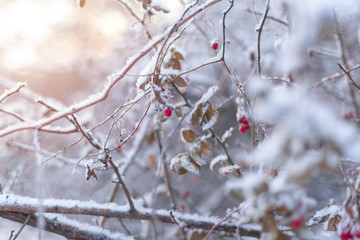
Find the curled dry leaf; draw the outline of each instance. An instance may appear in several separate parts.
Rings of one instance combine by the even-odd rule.
[[[160,12],[160,11],[164,13],[169,13],[170,12],[169,9],[164,8],[158,5],[155,5],[151,7],[153,8],[153,9]]]
[[[182,117],[182,108],[180,106],[176,106],[178,107],[175,107],[175,113],[177,117]]]
[[[235,164],[236,165],[230,165],[219,168],[218,172],[221,174],[226,175],[226,176],[232,173],[235,173],[239,175],[241,173],[241,169],[240,166],[239,166]]]
[[[210,165],[210,170],[214,171],[213,170],[218,166],[218,164],[222,162],[226,162],[227,160],[227,156],[225,155],[220,155],[211,160]]]
[[[215,106],[211,104],[210,104],[208,108],[205,113],[205,116],[207,120],[207,122],[202,126],[203,130],[206,130],[210,128],[216,123],[218,116],[218,112]]]
[[[201,154],[206,156],[210,157],[212,156],[212,152],[211,149],[210,144],[206,143],[208,142],[202,141],[201,140],[200,146]]]
[[[191,172],[196,174],[199,175],[200,165],[195,161],[194,161],[188,153],[181,153],[171,159],[170,170],[179,175],[183,175],[187,173],[187,172]]]
[[[180,60],[184,60],[184,59],[183,55],[179,52],[174,50],[174,49],[171,50],[173,58]]]
[[[138,0],[138,2],[142,2],[142,5],[145,10],[147,10],[149,5],[150,3],[151,5],[151,0]]]
[[[196,105],[192,111],[191,110],[190,117],[191,115],[190,120],[191,124],[194,125],[198,124],[202,118],[202,112],[203,104],[199,103],[201,104]]]
[[[335,231],[337,230],[337,226],[340,222],[342,218],[339,214],[336,214],[336,215],[330,218],[328,222],[327,231]]]
[[[172,58],[167,62],[166,62],[164,66],[166,67],[164,68],[171,68],[175,70],[179,70],[183,69],[181,67],[180,61],[174,58]]]
[[[205,239],[206,235],[207,235],[208,231],[200,230],[194,230],[190,231],[190,236],[189,240],[192,240]]]
[[[201,158],[202,156],[200,145],[201,144],[198,144],[194,146],[190,149],[190,154],[191,158],[195,161],[200,165],[204,165],[206,162]]]
[[[97,180],[98,179],[96,174],[93,168],[92,170],[89,165],[87,165],[86,180],[88,180],[92,177],[93,177]]]
[[[169,51],[171,51],[171,55],[169,60],[168,61],[164,63],[164,67],[167,68],[171,68],[175,70],[180,70],[182,69],[181,65],[180,60],[184,60],[184,59],[183,55],[179,52],[174,49],[176,48],[173,48]]]
[[[199,136],[194,130],[190,129],[182,129],[181,132],[181,136],[183,141],[185,142],[192,143],[198,140]]]
[[[191,112],[190,113],[190,121],[192,125],[195,125],[204,120],[204,114],[209,110],[208,115],[209,118],[214,117],[217,113],[213,112],[217,109],[215,107],[208,103],[209,99],[217,92],[218,88],[217,86],[211,86],[207,91],[195,105]],[[211,109],[210,111],[209,109],[210,107]]]

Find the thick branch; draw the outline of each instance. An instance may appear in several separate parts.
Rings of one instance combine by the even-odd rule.
[[[63,236],[68,239],[79,240],[92,240],[96,239],[107,240],[117,240],[125,237],[125,235],[119,234],[109,234],[108,231],[102,231],[104,232],[99,231],[95,233],[95,231],[91,231],[87,228],[81,229],[63,221],[58,218],[52,219],[45,217],[45,226],[44,230]],[[0,217],[13,221],[20,223],[24,223],[29,215],[25,213],[19,212],[0,212]],[[30,218],[26,224],[35,227],[37,226],[37,219],[35,214],[30,214]],[[91,226],[92,230],[98,229],[98,226]],[[78,222],[77,226],[84,226],[84,224]],[[72,223],[75,223],[77,221],[71,220]]]
[[[75,214],[82,215],[88,215],[119,218],[153,221],[154,220],[165,223],[175,224],[172,218],[167,210],[156,210],[144,208],[140,206],[136,206],[136,211],[130,211],[129,206],[120,206],[114,203],[103,204],[92,202],[85,202],[69,200],[44,199],[42,204],[43,212],[48,213]],[[35,198],[25,197],[14,195],[0,195],[0,213],[1,217],[6,212],[14,212],[26,214],[32,214],[36,213],[39,206],[39,201]],[[213,217],[203,217],[198,215],[184,214],[173,212],[174,217],[176,218],[177,222],[188,228],[195,229],[201,229],[208,230],[212,229],[214,225],[218,223],[221,219]],[[248,228],[240,228],[236,225],[223,223],[216,226],[216,231],[225,231],[231,233],[239,231],[242,236],[249,236],[258,237],[261,235],[259,231]]]

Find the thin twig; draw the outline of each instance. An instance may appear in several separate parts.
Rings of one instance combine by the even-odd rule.
[[[0,112],[2,112],[15,118],[22,122],[26,121],[20,116],[14,113],[1,109],[0,108]]]
[[[54,153],[46,151],[42,149],[41,149],[37,152],[44,156],[48,158],[44,160],[45,165],[49,161],[54,158],[56,158],[62,162],[62,163],[72,165],[77,162],[77,159],[72,159],[59,155],[59,153]],[[33,152],[35,152],[35,150],[33,146],[32,146],[17,142],[8,142],[7,145],[11,147],[17,148],[23,150]],[[86,167],[86,165],[81,165],[84,167]]]
[[[205,237],[204,240],[207,240],[212,234],[216,228],[224,222],[228,220],[232,215],[240,210],[241,209],[236,209],[232,211],[226,216],[226,217],[214,225]]]
[[[318,83],[311,88],[315,88],[320,86],[327,82],[332,80],[339,79],[347,74],[343,73],[341,74],[335,74],[335,75],[324,78]],[[356,70],[360,68],[360,64],[358,64],[353,67],[347,70],[349,72],[355,71]]]
[[[109,203],[113,202],[115,198],[116,194],[118,191],[120,184],[115,184],[110,196],[108,200],[106,201]],[[106,220],[106,218],[105,217],[101,217],[99,226],[104,227]]]
[[[186,97],[172,81],[171,84],[172,86],[181,97],[184,101],[185,102],[185,106],[189,107],[190,109],[191,107],[191,106],[187,98]]]
[[[17,238],[28,223],[31,217],[31,213],[30,215],[29,213],[26,219],[19,230],[15,235],[13,239],[11,240],[16,240]]]
[[[108,151],[112,151],[117,149],[124,145],[124,144],[132,138],[135,133],[139,128],[139,127],[143,121],[149,110],[151,105],[151,103],[150,101],[145,111],[140,120],[135,127],[135,128],[130,135],[117,146]]]
[[[166,154],[162,154],[160,155],[163,166],[164,174],[165,178],[165,182],[168,189],[170,200],[172,207],[172,209],[176,210],[177,208],[176,201],[173,192],[172,186],[168,168],[166,160]],[[160,153],[162,152],[162,146],[160,134],[159,129],[157,129],[156,132],[157,139],[159,147]]]
[[[269,9],[270,0],[267,0],[266,3],[265,10],[263,15],[260,21],[260,25],[259,26],[256,30],[258,32],[257,43],[257,56],[258,68],[259,78],[261,75],[261,46],[260,48],[261,42],[261,36],[266,19],[270,8]]]
[[[233,7],[234,5],[234,0],[231,0],[230,3],[230,5],[227,10],[223,12],[222,25],[222,37],[223,39],[222,44],[223,46],[222,51],[222,55],[221,59],[223,62],[225,58],[226,42],[227,42],[226,37],[226,24],[225,22],[227,14],[228,14]]]
[[[344,175],[345,181],[353,190],[355,192],[358,194],[360,193],[355,187],[353,183],[351,182],[349,177],[345,169],[344,165],[341,161],[337,162],[339,163],[339,166],[342,173]]]
[[[18,83],[15,87],[9,90],[6,90],[0,97],[0,103],[1,103],[7,98],[16,93],[20,91],[20,89],[26,86],[26,84],[24,83]]]
[[[267,16],[267,18],[272,20],[285,26],[288,27],[289,25],[288,23],[284,21],[277,18],[271,16]],[[258,15],[259,16],[263,15],[262,14],[262,13],[255,11],[254,11],[250,9],[246,9],[247,12]]]
[[[181,76],[197,70],[206,66],[211,65],[216,63],[221,62],[221,59],[218,59],[218,60],[207,62],[196,67],[189,70],[185,71],[178,75],[179,76]]]
[[[123,5],[138,22],[141,23],[141,24],[144,28],[147,35],[150,40],[152,39],[152,37],[144,22],[144,20],[142,20],[139,18],[128,4],[122,0],[116,0],[119,2]]]
[[[226,24],[225,20],[227,15],[234,5],[234,0],[232,0],[229,7],[223,14],[222,24],[223,32],[223,49],[221,61],[222,61],[224,66],[226,70],[230,76],[233,82],[238,89],[241,94],[244,98],[248,106],[251,113],[252,118],[251,129],[251,146],[252,152],[253,154],[254,146],[254,129],[255,117],[252,111],[251,105],[249,100],[239,83],[235,76],[231,71],[226,62],[225,57],[225,46],[224,42],[226,42],[226,33],[225,28],[226,30]],[[222,146],[225,151],[225,147],[222,143],[221,146]],[[229,159],[229,156],[226,150],[225,152]],[[216,141],[220,142],[218,139]],[[252,163],[252,167],[253,169],[253,165]],[[233,162],[232,165],[234,164]]]
[[[132,200],[132,198],[128,189],[119,172],[117,165],[116,167],[112,160],[110,156],[108,160],[108,161],[115,173],[118,179],[119,183],[122,187],[129,204],[130,210],[130,212],[136,212],[136,210],[134,204]]]
[[[341,33],[340,32],[340,28],[336,15],[335,11],[334,13],[334,18],[336,26],[336,35],[337,35],[340,47],[341,58],[344,65],[345,65],[346,69],[349,69],[349,66],[346,58],[345,47],[344,41]],[[360,113],[359,105],[356,98],[354,89],[351,87],[351,83],[352,85],[356,86],[358,85],[353,80],[350,74],[350,73],[345,71],[344,73],[347,75],[350,81],[349,84],[349,89],[350,95],[353,105],[356,115],[356,117],[359,117]],[[338,66],[343,70],[344,71],[342,67]]]
[[[76,116],[74,115],[76,114],[71,114],[71,115],[73,119],[73,121],[72,121],[75,125],[76,127],[82,134],[89,143],[95,148],[99,150],[101,150],[102,149],[100,145],[94,140],[88,132],[85,132],[85,131],[81,125],[79,123]]]
[[[338,63],[339,68],[341,69],[348,78],[351,84],[359,90],[360,90],[360,86],[355,82],[351,75],[349,71],[344,69],[342,65]]]

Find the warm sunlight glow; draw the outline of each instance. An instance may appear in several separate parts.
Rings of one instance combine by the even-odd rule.
[[[111,39],[112,38],[121,36],[121,35],[126,28],[125,24],[124,24],[126,21],[121,14],[117,11],[113,10],[109,10],[109,11],[103,13],[96,22],[95,22],[102,34],[106,37]]]
[[[30,66],[35,62],[39,59],[38,58],[36,52],[33,48],[25,47],[27,46],[24,46],[20,47],[11,47],[7,49],[3,55],[2,61],[4,62],[4,66],[10,70],[13,70],[25,68]]]
[[[54,32],[54,26],[67,21],[71,15],[71,8],[68,3],[61,1],[44,1],[32,2],[20,0],[18,1],[10,1],[2,4],[2,7],[0,11],[0,48],[5,49],[2,55],[2,60],[5,66],[9,69],[15,69],[27,67],[36,63],[39,59],[37,51],[44,47],[45,43],[51,36]]]

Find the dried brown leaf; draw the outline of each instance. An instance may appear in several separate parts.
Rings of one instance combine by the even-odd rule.
[[[148,9],[148,5],[151,4],[151,0],[142,0],[143,4],[143,8],[147,10]]]
[[[178,107],[175,107],[175,113],[177,117],[182,117],[182,108],[180,106],[176,106]]]
[[[148,163],[149,167],[155,169],[157,166],[157,160],[155,156],[156,155],[151,154],[148,159]]]
[[[93,177],[97,180],[98,179],[96,174],[93,168],[92,170],[89,165],[87,165],[87,169],[86,180],[88,180],[92,177]]]
[[[200,230],[193,230],[190,234],[190,236],[189,240],[194,240],[205,239],[206,235],[207,235],[208,231]]]
[[[160,86],[161,84],[161,80],[158,76],[157,74],[155,77],[154,75],[153,81],[155,85]]]
[[[197,139],[198,141],[199,136],[194,130],[190,129],[182,129],[181,132],[181,134],[183,141],[190,143],[192,143],[196,141]]]
[[[179,60],[184,60],[184,58],[182,54],[180,52],[174,51],[173,53],[173,57]]]
[[[142,83],[139,87],[139,89],[143,90],[144,91],[145,91],[145,87],[147,83]]]
[[[335,231],[337,230],[337,226],[340,222],[342,218],[341,216],[337,214],[337,215],[334,216],[330,218],[328,222],[327,231]]]
[[[238,174],[240,173],[241,175],[241,170],[240,166],[236,165],[229,165],[227,166],[226,166],[219,168],[218,172],[221,174],[228,176],[229,175],[232,173],[236,173]]]
[[[151,7],[157,11],[162,11],[164,13],[169,13],[170,11],[161,7],[162,6],[155,5],[157,6],[153,6]]]
[[[180,60],[174,59],[176,58],[171,58],[169,62],[170,62],[171,68],[175,70],[181,70],[182,68],[181,69],[181,65],[179,61]]]
[[[185,87],[187,86],[187,82],[182,78],[180,76],[176,76],[176,77],[172,79],[173,83],[180,87]]]
[[[210,121],[213,117],[217,117],[218,113],[218,112],[215,106],[211,104],[207,110],[206,109],[205,115],[208,121]]]
[[[86,0],[80,0],[79,5],[80,7],[84,7]]]
[[[184,167],[180,167],[178,168],[170,168],[172,169],[170,170],[176,174],[180,175],[184,175],[188,172]]]
[[[210,170],[212,170],[212,171],[222,162],[226,162],[227,160],[227,156],[223,154],[224,155],[220,155],[211,160],[210,165]]]
[[[203,155],[207,155],[205,156],[211,157],[212,153],[211,149],[210,144],[206,143],[208,142],[202,141],[200,144],[200,148],[202,156]]]
[[[201,104],[196,105],[196,108],[192,111],[191,120],[192,121],[190,121],[192,125],[195,125],[199,123],[202,118],[203,113],[202,112],[203,104],[199,103]]]
[[[287,235],[278,229],[274,219],[266,217],[261,220],[262,226],[262,232],[265,233],[271,233],[272,239],[275,240],[288,240],[292,239]]]
[[[179,175],[183,175],[187,173],[188,171],[197,174],[199,174],[200,166],[196,161],[194,161],[188,153],[183,153],[179,154],[175,157],[171,159],[170,170]]]
[[[202,125],[203,130],[206,130],[210,128],[217,122],[218,114],[216,107],[214,105],[210,104],[206,110],[205,112],[205,116],[207,121],[203,121],[201,125]]]

